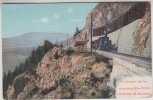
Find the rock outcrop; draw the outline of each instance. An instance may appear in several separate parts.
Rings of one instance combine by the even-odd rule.
[[[139,56],[139,55],[142,56],[146,57],[151,58],[151,7],[149,3],[146,5],[145,14],[146,15],[144,15],[139,23],[139,24],[136,30],[133,34],[134,42],[132,51],[133,49],[133,52],[132,53]]]
[[[61,48],[54,48],[51,50],[46,54],[38,65],[36,69],[36,74],[31,74],[27,72],[23,73],[16,77],[12,84],[9,88],[7,92],[9,98],[18,99],[18,100],[25,99],[42,99],[40,98],[46,99],[51,98],[49,99],[72,98],[95,98],[110,97],[112,96],[110,91],[107,85],[112,68],[112,62],[111,64],[112,61],[104,57],[93,54],[93,56],[92,57],[89,53],[75,54],[68,56],[62,52]],[[57,51],[59,56],[58,60],[57,58],[56,60],[54,56]]]
[[[86,39],[90,39],[91,24],[91,12],[92,14],[92,19],[93,29],[95,28],[102,27],[108,25],[108,24],[113,22],[114,20],[118,18],[123,14],[129,10],[135,3],[122,3],[124,2],[118,3],[120,2],[116,3],[111,3],[105,2],[107,3],[99,3],[95,8],[90,11],[86,18],[86,22],[85,26],[80,33],[76,38],[78,39],[82,39],[82,40]]]
[[[90,11],[86,18],[86,22],[85,26],[81,31],[76,37],[75,39],[78,40],[89,40],[87,44],[87,47],[90,48],[91,26],[91,20],[93,25],[93,33],[94,33],[98,34],[98,36],[97,36],[94,34],[93,35],[93,40],[98,40],[99,37],[103,37],[107,32],[108,36],[113,43],[111,44],[117,48],[116,52],[142,57],[151,58],[151,10],[150,3],[148,2],[112,2],[110,3],[106,2],[104,3],[99,3],[95,8]],[[91,18],[91,13],[92,15],[92,21]],[[133,23],[136,21],[137,21],[137,23]],[[134,27],[132,26],[130,25],[134,25]],[[133,27],[133,29],[130,28]],[[126,29],[129,28],[131,29]],[[128,30],[130,31],[125,31]]]

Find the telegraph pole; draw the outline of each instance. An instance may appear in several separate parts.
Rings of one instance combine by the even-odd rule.
[[[57,41],[56,45],[58,46],[58,39],[57,37]]]
[[[67,35],[67,50],[68,48],[68,33]]]
[[[91,13],[91,56],[92,54],[92,11]]]

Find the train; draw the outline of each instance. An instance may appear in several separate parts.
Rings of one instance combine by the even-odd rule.
[[[95,49],[101,50],[104,51],[108,51],[112,50],[112,41],[108,39],[110,38],[107,36],[107,34],[104,36],[99,38],[98,40],[92,41],[92,48]]]

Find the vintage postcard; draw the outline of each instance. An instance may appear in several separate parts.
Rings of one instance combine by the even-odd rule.
[[[105,2],[63,2],[33,3],[2,3],[1,16],[2,14],[2,53],[3,95],[3,99],[15,99],[19,100],[30,99],[105,99],[128,98],[152,98],[152,65],[151,30],[151,1],[120,2],[122,1],[114,2],[109,1]]]

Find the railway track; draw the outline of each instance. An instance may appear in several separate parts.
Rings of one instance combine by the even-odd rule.
[[[97,53],[104,56],[109,58],[112,59],[115,57],[118,58],[122,59],[134,64],[138,65],[140,67],[151,68],[152,66],[152,62],[151,64],[152,60],[151,58],[147,58],[135,56],[131,55],[125,54],[114,52],[110,52],[98,50],[93,50],[93,52]],[[90,52],[89,48],[88,51]]]

